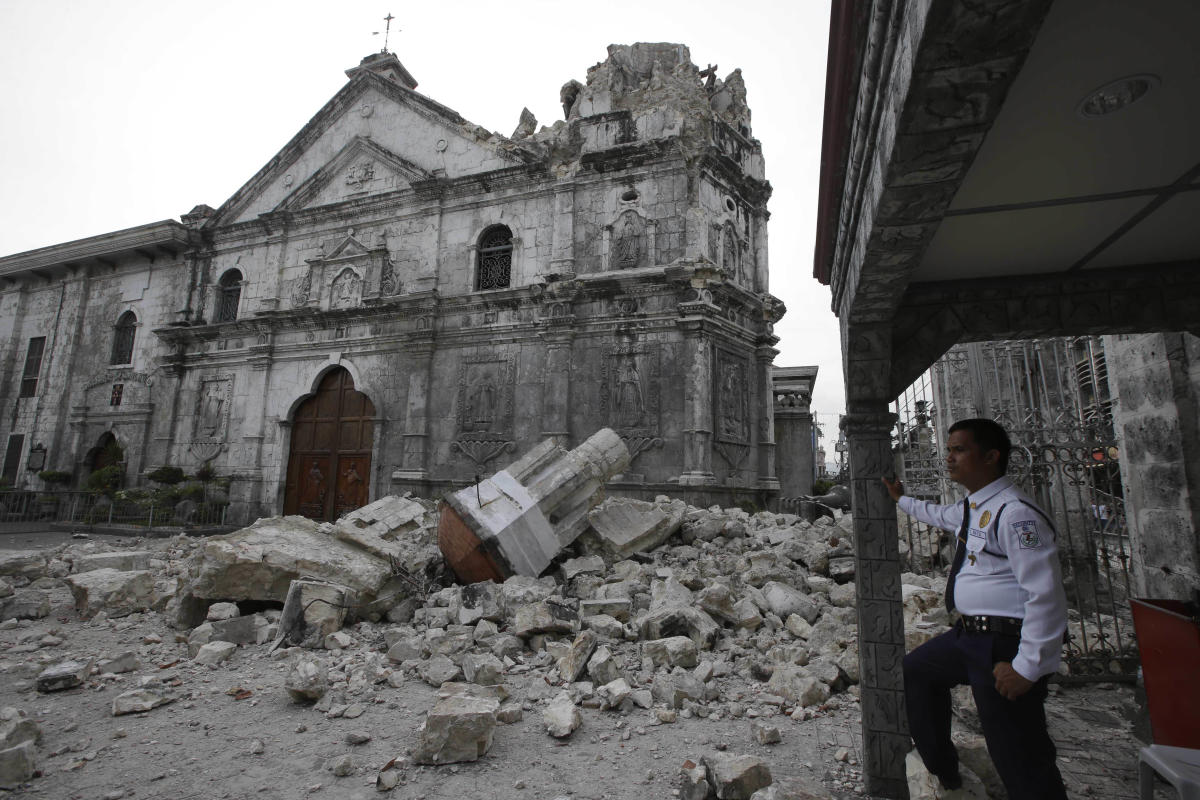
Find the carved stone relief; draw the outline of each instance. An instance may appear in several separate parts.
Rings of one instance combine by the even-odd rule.
[[[348,267],[340,272],[332,282],[330,288],[330,307],[335,309],[356,307],[361,304],[362,286],[362,280],[358,273]]]
[[[607,243],[606,270],[632,269],[654,265],[654,223],[645,219],[640,213],[632,209],[627,209],[618,215],[612,223],[605,228],[605,238]]]
[[[466,358],[460,366],[456,416],[457,437],[451,445],[451,451],[464,454],[480,468],[500,454],[514,449],[513,425],[514,365],[512,358],[482,358]]]
[[[225,447],[228,434],[228,424],[232,399],[233,375],[225,375],[201,380],[193,417],[192,439],[188,444],[189,453],[202,462],[212,461]]]
[[[660,377],[659,354],[657,348],[625,341],[619,343],[615,349],[605,354],[602,368],[600,406],[601,418],[622,437],[630,451],[631,461],[647,448],[664,444],[660,434]]]
[[[731,354],[722,353],[719,359],[716,374],[717,385],[715,393],[716,403],[714,403],[716,440],[738,444],[750,444],[750,432],[749,397],[750,392],[749,369],[747,364],[738,360]]]
[[[291,300],[293,307],[298,307],[307,303],[311,289],[313,277],[313,270],[311,265],[307,267],[303,276],[294,283],[291,294]]]

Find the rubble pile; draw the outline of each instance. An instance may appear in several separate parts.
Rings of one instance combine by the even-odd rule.
[[[858,668],[850,516],[821,517],[811,524],[794,515],[692,506],[663,496],[651,502],[612,497],[590,511],[587,526],[541,577],[514,575],[501,582],[452,583],[436,545],[437,509],[427,500],[383,498],[332,525],[293,517],[267,519],[225,537],[155,540],[154,550],[116,549],[100,542],[75,542],[49,552],[0,555],[6,629],[52,614],[76,614],[94,625],[129,626],[144,615],[163,614],[178,630],[175,640],[157,644],[157,664],[143,664],[133,652],[96,655],[45,647],[46,634],[16,647],[34,658],[26,670],[7,673],[40,694],[112,684],[112,715],[140,713],[193,698],[185,678],[253,658],[272,667],[281,696],[331,718],[355,719],[385,703],[389,688],[420,680],[438,691],[406,751],[375,771],[379,788],[402,785],[412,768],[477,760],[509,725],[531,715],[552,738],[568,743],[592,713],[617,715],[636,725],[668,725],[683,717],[745,719],[759,745],[787,741],[787,726],[856,700]],[[748,756],[700,752],[678,778],[687,797],[774,797],[767,766]],[[912,637],[935,635],[946,621],[936,580],[905,575],[905,615]],[[15,785],[36,771],[36,735],[0,748],[0,772]],[[3,708],[0,720],[20,719],[21,710]],[[359,769],[352,762],[328,767],[334,773]]]

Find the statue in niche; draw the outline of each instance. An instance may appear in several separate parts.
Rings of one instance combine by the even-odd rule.
[[[349,269],[345,269],[333,282],[331,296],[331,306],[335,308],[344,308],[354,306],[357,300],[357,291],[360,280],[356,273]]]
[[[638,427],[642,423],[644,415],[644,401],[639,372],[634,354],[622,356],[618,366],[616,401],[616,417],[618,426],[626,428]]]
[[[481,379],[476,383],[468,399],[467,419],[470,427],[479,430],[486,430],[490,428],[495,418],[496,388],[490,373],[485,373]]]
[[[742,367],[736,364],[725,364],[723,371],[720,392],[721,424],[721,434],[726,437],[742,440],[748,438],[746,434],[745,383]]]
[[[200,434],[206,437],[215,437],[220,430],[225,399],[220,383],[213,382],[208,384],[201,399],[200,416]]]
[[[737,246],[733,232],[727,228],[724,232],[722,244],[721,265],[729,277],[741,281],[737,256]]]
[[[641,236],[631,215],[626,214],[621,222],[619,232],[614,245],[614,263],[618,268],[625,269],[637,267],[641,257]]]

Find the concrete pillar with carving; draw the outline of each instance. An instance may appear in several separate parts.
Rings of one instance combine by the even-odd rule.
[[[845,416],[841,424],[848,438],[855,545],[858,633],[860,660],[864,764],[869,794],[890,797],[907,797],[905,758],[911,747],[905,711],[902,660],[905,652],[896,509],[879,478],[892,472],[891,434],[896,416],[888,412],[886,403],[858,403],[856,411]]]
[[[573,182],[561,182],[555,187],[552,238],[552,253],[549,271],[560,279],[571,279],[575,278],[574,234],[575,190]]]
[[[400,466],[392,474],[392,480],[420,481],[427,479],[427,452],[430,384],[433,358],[435,351],[431,327],[427,327],[418,332],[416,341],[411,341],[407,349],[409,356],[408,386],[402,435],[403,443]]]
[[[684,357],[686,365],[684,384],[684,464],[679,479],[680,485],[705,485],[716,483],[712,469],[713,414],[712,399],[713,375],[713,361],[712,344],[704,334],[703,323],[699,320],[682,320],[680,324],[684,332]]]
[[[774,368],[772,372],[773,414],[776,445],[776,468],[781,498],[793,498],[803,495],[811,495],[814,477],[813,419],[810,409],[811,394],[817,370],[816,366]]]
[[[569,447],[570,433],[570,373],[572,361],[572,344],[575,333],[571,330],[551,330],[542,334],[546,347],[544,382],[545,391],[542,410],[542,437],[551,439],[560,447]]]
[[[778,341],[777,337],[772,336],[756,348],[755,357],[757,391],[755,393],[759,406],[759,413],[752,416],[758,417],[757,444],[758,461],[757,466],[758,475],[757,488],[768,491],[776,491],[781,487],[776,472],[776,435],[772,412],[773,403],[772,378],[772,366],[774,358],[780,352],[772,346]]]

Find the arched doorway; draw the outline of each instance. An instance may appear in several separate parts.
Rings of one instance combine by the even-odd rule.
[[[96,445],[89,453],[89,471],[94,472],[109,466],[122,463],[124,459],[124,451],[112,432],[105,432],[100,437]]]
[[[284,504],[284,514],[298,514],[314,519],[331,521],[368,503],[375,408],[370,398],[355,389],[352,376],[343,368],[336,368],[324,376],[313,396],[302,402],[294,414]]]

